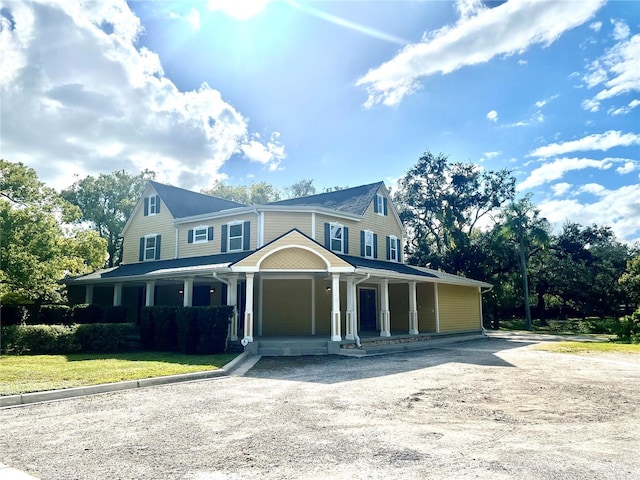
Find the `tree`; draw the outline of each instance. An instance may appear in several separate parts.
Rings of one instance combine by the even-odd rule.
[[[281,192],[275,186],[264,181],[250,184],[249,186],[244,185],[236,186],[231,186],[220,181],[216,181],[209,189],[203,189],[201,193],[233,201],[247,205],[255,205],[264,204],[279,200],[281,197]]]
[[[638,305],[640,304],[640,253],[636,253],[627,263],[625,271],[621,276],[619,280],[619,283],[627,295],[631,303]]]
[[[446,257],[450,252],[463,249],[469,245],[471,236],[482,219],[495,212],[515,197],[515,179],[509,170],[490,171],[482,169],[476,165],[468,163],[450,163],[447,156],[440,154],[436,156],[427,151],[409,171],[400,179],[394,198],[399,208],[399,214],[410,235],[409,251],[411,263],[446,267]]]
[[[89,176],[77,181],[70,187],[62,192],[62,197],[70,203],[80,208],[82,214],[76,219],[76,223],[87,222],[107,243],[107,249],[108,255],[107,264],[110,268],[118,263],[121,246],[119,240],[119,236],[149,180],[155,179],[155,173],[148,170],[145,170],[137,175],[131,175],[122,170],[115,171],[110,174],[101,174],[96,177]]]
[[[302,179],[295,182],[291,185],[287,187],[285,187],[284,191],[288,198],[298,198],[312,195],[316,194],[317,190],[313,185],[313,180]]]
[[[544,249],[548,241],[549,224],[546,219],[539,216],[539,210],[530,202],[530,195],[512,203],[505,208],[501,214],[502,222],[502,232],[504,236],[517,246],[517,251],[522,279],[523,297],[525,309],[525,328],[531,331],[532,325],[529,298],[528,263],[530,257],[539,251]]]
[[[64,201],[52,190],[39,181],[34,170],[20,163],[12,163],[0,160],[0,298],[34,302],[49,301],[61,301],[64,289],[58,281],[66,276],[86,273],[104,262],[106,254],[105,242],[96,236],[79,231],[73,236],[65,236],[59,222],[61,214],[53,208],[64,205]]]

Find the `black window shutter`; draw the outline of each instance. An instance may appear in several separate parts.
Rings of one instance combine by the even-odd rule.
[[[343,253],[348,255],[349,251],[349,231],[348,227],[343,227]]]
[[[149,199],[150,198],[146,197],[144,199],[144,216],[148,216],[149,212]]]
[[[383,212],[386,217],[388,214],[388,202],[386,197],[384,197],[383,200],[384,208],[384,212]]]
[[[360,238],[361,247],[360,252],[360,254],[363,258],[365,255],[365,232],[362,230],[361,229]]]
[[[378,208],[378,196],[377,194],[374,198],[374,213],[379,213]]]
[[[325,222],[324,226],[325,246],[327,249],[331,250],[330,231],[330,224]]]
[[[400,238],[398,238],[397,241],[397,256],[398,262],[402,263],[402,250],[401,246],[402,242]]]
[[[156,195],[156,203],[155,212],[156,214],[160,213],[160,196],[158,195]]]
[[[140,240],[139,257],[139,261],[143,261],[144,260],[145,244],[145,238],[141,236]]]
[[[208,241],[212,241],[214,237],[214,228],[215,227],[211,226],[207,228],[207,239]]]
[[[388,235],[386,238],[386,259],[389,260],[391,259],[391,254],[390,243],[391,239]]]
[[[245,221],[244,223],[243,240],[243,250],[247,251],[250,250],[250,221]]]
[[[373,255],[374,259],[378,258],[377,247],[378,239],[378,235],[374,233],[373,236]]]
[[[188,243],[193,243],[194,237],[194,233],[193,229],[190,229],[188,232]]]
[[[222,225],[221,234],[221,252],[223,253],[227,252],[227,234],[228,226],[225,224]]]
[[[159,260],[160,259],[161,249],[161,235],[157,235],[156,238],[155,258],[155,260]]]

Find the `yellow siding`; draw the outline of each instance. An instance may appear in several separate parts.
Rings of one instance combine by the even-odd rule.
[[[175,228],[172,223],[173,219],[166,205],[161,200],[160,213],[152,216],[144,216],[144,210],[143,206],[144,198],[140,198],[137,210],[134,212],[124,237],[123,246],[123,264],[139,262],[139,254],[140,238],[150,234],[157,234],[161,235],[161,260],[172,259],[175,255]],[[150,195],[154,195],[155,191],[151,190]]]
[[[294,228],[298,229],[306,235],[312,237],[312,213],[306,213],[272,212],[264,212],[264,242],[265,244],[283,235]]]
[[[473,287],[439,284],[438,287],[438,296],[440,332],[445,332],[469,330],[481,330],[481,326],[478,287]]]
[[[277,270],[326,270],[326,263],[319,257],[311,252],[299,248],[291,247],[274,253],[269,256],[261,263],[260,268],[262,270],[276,269]]]
[[[262,332],[263,336],[278,335],[307,335],[311,334],[312,319],[311,314],[311,280],[270,280],[263,281],[263,309]]]
[[[428,332],[436,332],[435,298],[434,291],[434,283],[417,283],[417,300],[418,318],[419,324],[418,329],[421,333]]]
[[[179,225],[179,248],[178,257],[183,258],[197,256],[212,255],[221,253],[221,244],[222,226],[232,222],[239,222],[250,221],[250,246],[251,250],[255,250],[257,245],[258,225],[256,214],[249,213],[230,217],[225,217],[220,219],[197,221]],[[188,243],[188,231],[195,227],[204,225],[213,226],[214,230],[213,240],[201,243]]]
[[[395,332],[408,333],[409,331],[409,291],[408,284],[389,284],[389,296],[390,316],[391,330]]]
[[[349,255],[360,256],[361,251],[360,244],[360,232],[364,230],[368,230],[372,231],[378,235],[378,254],[377,259],[382,260],[386,260],[386,236],[393,235],[402,240],[403,233],[401,224],[392,213],[391,199],[387,198],[389,206],[387,216],[377,214],[374,210],[373,200],[366,211],[361,221],[357,221],[344,219],[338,219],[328,215],[316,214],[316,240],[325,246],[324,223],[339,223],[349,228]]]

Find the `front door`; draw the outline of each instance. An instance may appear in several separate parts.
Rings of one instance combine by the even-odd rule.
[[[376,289],[368,289],[362,288],[359,292],[359,304],[360,330],[363,331],[367,330],[372,331],[376,330],[376,312],[377,308],[376,297]]]

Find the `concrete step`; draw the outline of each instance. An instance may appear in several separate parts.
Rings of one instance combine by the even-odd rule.
[[[323,347],[304,346],[276,347],[258,347],[258,355],[265,356],[294,356],[317,355],[328,355],[328,350],[326,345]]]

